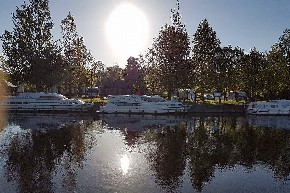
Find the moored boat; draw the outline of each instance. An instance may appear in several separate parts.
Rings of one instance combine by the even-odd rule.
[[[251,102],[246,109],[246,113],[254,115],[290,115],[290,100],[270,100],[272,101],[264,102]]]
[[[105,106],[101,107],[99,112],[102,113],[156,113],[154,114],[170,113],[185,112],[186,110],[185,106],[180,102],[175,100],[167,100],[159,96],[150,96],[144,95],[140,96],[136,95],[111,95],[109,96],[108,97],[108,102]]]
[[[93,104],[91,103],[86,103],[80,100],[76,99],[68,99],[63,95],[55,93],[50,93],[38,92],[36,93],[19,93],[18,95],[4,98],[0,99],[0,110],[16,111],[23,112],[47,111],[64,112],[66,111],[71,112],[86,112],[92,110]]]

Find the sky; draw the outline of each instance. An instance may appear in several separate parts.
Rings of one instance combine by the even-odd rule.
[[[97,61],[101,61],[107,66],[111,66],[117,64],[121,67],[125,67],[127,60],[130,56],[138,57],[138,54],[144,54],[147,49],[151,47],[153,38],[157,37],[161,27],[167,24],[171,24],[171,9],[176,8],[176,0],[50,0],[49,4],[51,15],[54,25],[52,32],[55,40],[61,38],[60,22],[67,16],[69,12],[74,16],[78,34],[84,37],[85,44]],[[232,45],[233,47],[238,46],[247,51],[254,47],[261,52],[269,51],[274,43],[278,41],[283,32],[286,28],[290,28],[290,0],[180,0],[180,8],[182,20],[191,39],[196,31],[199,24],[203,19],[207,19],[220,40],[222,46]],[[12,15],[15,11],[17,6],[20,7],[24,2],[24,0],[0,0],[0,35],[4,34],[4,30],[13,31]],[[115,43],[124,37],[129,38],[122,42]],[[0,39],[0,55],[2,55],[2,42]],[[131,5],[124,8],[120,10],[123,5]],[[140,44],[133,44],[138,41]],[[126,13],[126,17],[122,16]],[[122,38],[119,34],[123,34]]]

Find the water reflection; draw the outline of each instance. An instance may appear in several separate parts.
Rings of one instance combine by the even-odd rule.
[[[280,129],[290,129],[290,119],[289,115],[281,116],[265,116],[253,115],[249,115],[247,118],[249,122],[250,125],[258,127],[266,127]]]
[[[18,192],[53,192],[53,183],[52,185],[53,172],[59,163],[65,166],[64,170],[63,180],[64,186],[70,190],[75,184],[70,185],[71,182],[75,181],[75,168],[80,167],[86,155],[87,150],[94,143],[93,139],[88,141],[85,135],[85,131],[89,128],[87,124],[79,120],[68,123],[65,116],[62,122],[60,116],[59,118],[44,116],[11,116],[4,135],[4,141],[1,141],[1,154],[6,160],[4,167],[8,183],[15,180],[18,184]],[[56,119],[56,123],[52,121]]]
[[[0,163],[4,167],[0,171],[0,177],[7,180],[0,183],[0,188],[10,192],[169,192],[244,192],[250,189],[254,192],[264,191],[277,192],[287,192],[290,187],[289,183],[290,165],[290,131],[271,127],[261,127],[256,125],[247,117],[195,116],[154,116],[103,115],[98,121],[88,117],[59,116],[55,117],[46,116],[42,117],[34,116],[10,116],[5,130],[1,132]],[[239,188],[229,185],[231,184],[239,184]],[[242,177],[255,180],[242,180]],[[233,172],[237,174],[233,178]],[[225,182],[229,186],[224,186]]]
[[[128,157],[125,153],[125,156],[124,154],[120,160],[121,168],[123,172],[123,174],[127,174],[129,168],[130,162]]]

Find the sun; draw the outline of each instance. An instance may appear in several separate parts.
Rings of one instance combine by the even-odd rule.
[[[122,58],[127,59],[131,56],[135,56],[144,50],[147,42],[148,36],[148,21],[144,13],[134,5],[127,3],[120,5],[113,10],[106,23],[106,36],[109,43],[112,49],[113,53]]]

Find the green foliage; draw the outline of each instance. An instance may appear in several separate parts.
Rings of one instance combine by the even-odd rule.
[[[215,81],[213,86],[215,87],[217,91],[223,92],[227,92],[237,90],[239,90],[240,78],[238,75],[239,69],[239,63],[241,58],[244,54],[243,50],[241,48],[237,47],[233,48],[231,46],[227,46],[222,48],[218,51],[216,71],[217,71],[217,81]]]
[[[61,21],[62,45],[63,58],[66,65],[65,68],[66,73],[62,81],[62,84],[67,91],[70,96],[74,90],[80,90],[85,87],[92,86],[93,74],[95,78],[95,73],[98,63],[95,62],[91,54],[87,49],[85,45],[84,38],[79,36],[77,32],[77,27],[75,23],[74,17],[70,13]]]
[[[104,66],[105,66],[102,61],[97,61],[92,63],[88,70],[89,70],[90,76],[90,86],[92,87],[96,86],[100,86],[102,75],[102,74],[104,70]]]
[[[50,16],[50,11],[48,5],[48,0],[37,1],[35,0],[29,0],[29,3],[24,3],[21,8],[17,7],[16,11],[12,18],[14,26],[13,32],[5,31],[1,38],[3,42],[3,52],[7,60],[7,72],[11,77],[12,83],[27,83],[34,86],[37,90],[42,90],[51,87],[54,81],[57,81],[62,69],[61,65],[62,63],[59,55],[59,51],[52,40],[51,30],[53,26],[53,23]]]
[[[190,70],[189,54],[190,50],[190,43],[189,38],[184,25],[183,26],[180,20],[181,18],[179,11],[179,2],[176,3],[178,7],[177,11],[172,10],[172,21],[173,25],[169,25],[167,24],[161,28],[160,32],[158,37],[154,39],[152,47],[147,55],[150,67],[146,70],[153,76],[152,80],[153,82],[160,84],[156,87],[163,88],[167,91],[169,99],[171,96],[171,94],[179,88],[187,88],[191,81],[190,80],[191,75]]]
[[[132,93],[136,93],[136,92],[144,94],[145,90],[144,80],[141,65],[138,60],[137,58],[131,57],[127,60],[127,64],[124,70],[125,76],[124,75],[124,80],[128,86],[131,90]]]
[[[289,89],[290,81],[290,29],[286,29],[281,36],[276,44],[273,45],[272,49],[268,55],[267,60],[269,68],[268,75],[269,76],[268,83],[269,88],[268,93],[269,93],[269,97],[274,98],[289,98],[290,96],[290,87]]]
[[[273,48],[267,55],[267,60],[266,62],[267,68],[265,76],[266,76],[266,82],[265,82],[267,86],[266,93],[268,97],[268,98],[272,99],[277,98],[284,98],[283,93],[283,92],[287,92],[287,89],[289,92],[289,85],[290,71],[289,67],[287,67],[286,63],[286,59],[283,55],[283,52],[279,49]]]
[[[263,95],[265,88],[265,81],[266,77],[265,76],[266,68],[265,59],[265,55],[254,48],[254,49],[251,50],[249,54],[245,54],[241,59],[241,71],[242,71],[241,75],[241,79],[243,84],[242,86],[242,90],[246,91],[246,92],[250,98],[255,99],[260,98],[258,97],[264,96]]]
[[[101,71],[99,76],[100,80],[100,86],[101,84],[100,92],[102,96],[105,96],[111,93],[109,92],[112,86],[116,81],[121,80],[124,78],[124,73],[123,69],[122,69],[117,65],[115,65],[111,67],[108,67],[102,71]]]
[[[193,71],[195,74],[195,83],[202,93],[202,96],[205,90],[211,90],[215,88],[215,82],[217,82],[219,77],[218,76],[217,60],[220,47],[220,40],[216,37],[216,33],[209,24],[205,18],[199,25],[193,39],[192,58],[193,66],[194,64]]]

